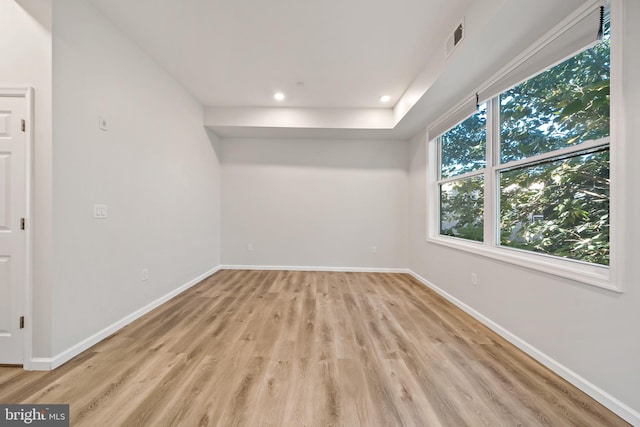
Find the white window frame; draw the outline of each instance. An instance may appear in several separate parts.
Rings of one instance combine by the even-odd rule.
[[[487,125],[485,143],[485,167],[456,175],[443,178],[441,175],[442,170],[441,165],[442,160],[441,155],[441,136],[437,137],[434,141],[436,148],[436,177],[435,182],[437,198],[436,204],[437,226],[436,233],[440,236],[450,239],[463,239],[470,242],[481,243],[460,237],[440,235],[441,220],[440,197],[441,197],[440,186],[445,184],[479,177],[483,177],[483,188],[487,190],[487,171],[490,166],[489,157],[488,157],[492,150],[490,146],[489,128],[489,124],[492,116],[490,110],[491,103],[487,101],[486,120]],[[485,190],[484,199],[484,220],[487,216],[487,196]],[[487,236],[487,222],[485,219],[484,224],[483,236]],[[465,117],[464,120],[471,117],[475,112],[471,116]]]
[[[510,169],[515,166],[558,156],[559,150],[522,160],[500,164],[498,157],[500,140],[493,135],[499,135],[499,122],[491,119],[499,112],[499,102],[494,98],[487,101],[487,121],[486,166],[484,170],[484,242],[478,242],[440,234],[439,185],[446,181],[455,181],[470,175],[477,175],[478,171],[440,180],[439,143],[440,137],[430,140],[427,131],[427,242],[433,243],[538,271],[616,292],[623,292],[624,256],[619,255],[625,239],[620,224],[624,224],[624,209],[620,203],[626,191],[624,185],[626,173],[623,169],[626,138],[622,89],[622,47],[623,21],[622,0],[611,0],[611,7],[611,73],[610,136],[563,149],[561,153],[567,155],[606,146],[610,149],[610,265],[606,266],[499,245],[498,239],[499,215],[499,190],[497,180],[501,170]],[[457,106],[443,117],[454,116],[461,106]]]

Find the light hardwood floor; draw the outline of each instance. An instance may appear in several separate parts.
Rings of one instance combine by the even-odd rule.
[[[25,372],[17,368],[0,368],[0,403],[70,403],[72,426],[500,426],[619,426],[628,424],[406,274],[384,274],[266,271],[220,271],[52,372]]]

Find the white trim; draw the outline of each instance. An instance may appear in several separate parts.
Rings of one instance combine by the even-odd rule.
[[[224,269],[233,270],[273,270],[306,271],[347,272],[403,273],[411,273],[407,268],[370,268],[348,267],[280,266],[236,265],[220,265],[205,273],[143,307],[73,346],[51,358],[31,358],[29,362],[30,370],[53,370],[65,363],[89,348],[103,340],[124,327],[198,283],[217,272]]]
[[[286,271],[306,271],[329,272],[351,272],[374,273],[409,273],[409,270],[405,268],[379,268],[357,267],[338,267],[316,266],[285,266],[263,265],[223,265],[219,268],[230,270],[267,270],[272,271],[277,270]]]
[[[485,242],[476,242],[459,238],[440,235],[438,226],[440,222],[438,205],[439,191],[439,183],[436,179],[436,167],[429,167],[427,173],[426,222],[426,241],[489,258],[572,280],[616,292],[622,292],[621,278],[614,275],[614,265],[616,272],[620,270],[620,261],[612,260],[612,266],[606,267],[574,260],[497,245],[495,237],[485,238]],[[431,158],[438,155],[437,151],[437,140],[427,141],[426,165],[431,165]],[[612,251],[620,245],[620,240],[624,237],[617,235],[615,239],[611,238]],[[484,214],[496,216],[497,212]],[[500,196],[494,195],[493,203]]]
[[[492,246],[498,244],[499,214],[498,206],[500,198],[497,173],[492,167],[496,162],[499,155],[499,148],[493,143],[489,143],[499,139],[500,131],[500,121],[493,118],[500,116],[500,104],[493,98],[487,101],[486,150],[485,160],[486,164],[484,178],[484,214],[483,241],[485,245]]]
[[[603,0],[587,0],[584,4],[577,8],[560,22],[488,79],[477,91],[479,103],[498,96],[503,92],[525,81],[573,56],[579,51],[585,49],[597,41],[596,20],[599,13],[599,7],[604,4]],[[575,27],[593,17],[593,30],[586,34],[581,31],[575,32]],[[539,54],[548,50],[552,50],[553,54],[551,58]],[[559,39],[563,42],[569,41],[568,45],[553,46]]]
[[[446,179],[439,178],[440,162],[440,139],[431,139],[427,131],[427,167],[433,173],[427,173],[427,229],[426,241],[550,274],[619,293],[623,292],[624,253],[621,249],[625,246],[626,236],[617,224],[624,224],[624,208],[616,201],[625,200],[624,173],[621,166],[624,162],[625,133],[624,106],[622,49],[623,27],[622,0],[613,0],[612,11],[612,40],[616,42],[611,44],[611,86],[612,96],[611,109],[610,136],[530,157],[501,164],[498,158],[499,148],[499,139],[490,137],[500,135],[497,120],[493,120],[493,113],[497,112],[495,97],[487,100],[487,117],[486,168]],[[507,247],[499,244],[499,212],[500,190],[498,184],[498,173],[543,162],[555,160],[608,146],[611,152],[610,183],[610,266],[604,266],[556,256]],[[475,176],[484,173],[484,187],[485,191],[484,238],[481,243],[440,234],[439,185]],[[601,0],[592,0],[578,16],[585,12]]]
[[[223,269],[234,270],[276,270],[299,271],[354,272],[402,273],[410,275],[427,287],[431,289],[502,337],[570,383],[590,396],[613,412],[633,425],[640,425],[640,413],[617,399],[511,332],[408,268],[374,268],[338,267],[248,265],[220,265],[204,274],[131,314],[65,351],[52,358],[32,358],[30,364],[33,370],[50,370],[54,369],[143,315],[174,297],[218,271]]]
[[[34,89],[30,87],[0,87],[0,95],[6,97],[24,97],[28,100],[30,94]]]
[[[484,176],[486,172],[486,168],[481,168],[483,169],[478,169],[470,172],[445,178],[438,181],[437,182],[438,185],[441,185],[453,182],[466,180],[472,178],[480,176]]]
[[[427,179],[426,192],[426,222],[427,220],[426,228],[427,232],[426,239],[439,233],[440,218],[439,197],[440,197],[438,179],[440,174],[439,165],[441,161],[439,157],[440,153],[438,140],[429,140],[427,132],[426,151],[426,175]],[[433,158],[435,163],[430,163]]]
[[[587,153],[603,149],[610,146],[611,139],[609,136],[595,140],[590,140],[568,147],[551,151],[521,159],[503,163],[499,161],[492,163],[492,170],[495,172],[505,172],[545,163],[574,157],[578,157]],[[494,144],[486,144],[493,146],[498,144],[498,140],[494,139]],[[494,147],[496,152],[498,147]]]
[[[34,235],[32,231],[34,226],[33,205],[34,207],[34,190],[33,186],[34,180],[34,132],[35,126],[34,121],[35,115],[34,92],[34,88],[27,88],[26,97],[27,106],[26,129],[26,138],[27,142],[26,155],[27,159],[26,174],[27,201],[26,210],[27,227],[26,228],[26,267],[25,308],[24,313],[26,321],[24,339],[23,369],[28,370],[33,369],[30,365],[33,351],[33,271],[34,265],[33,261]]]
[[[517,347],[524,352],[585,393],[631,424],[640,426],[640,413],[617,399],[608,393],[562,364],[511,332],[450,294],[409,269],[409,274],[426,286],[437,293],[480,322],[491,329],[503,338]]]
[[[624,231],[624,223],[626,225],[624,201],[636,196],[626,184],[629,175],[625,169],[627,144],[631,143],[627,135],[625,102],[626,95],[624,88],[625,78],[631,77],[625,75],[624,56],[625,7],[625,0],[611,0],[610,10],[612,26],[611,31],[610,55],[611,61],[610,87],[611,93],[610,112],[610,252],[611,281],[620,291],[624,291],[626,280],[626,248],[630,248],[629,234]]]
[[[427,136],[428,140],[432,140],[440,136],[467,119],[476,113],[478,109],[477,97],[475,93],[470,95],[461,101],[441,116],[434,121],[427,131]]]
[[[32,213],[33,207],[33,178],[34,170],[33,166],[34,128],[34,89],[31,87],[0,87],[0,96],[21,98],[25,99],[25,118],[26,123],[25,134],[26,149],[25,154],[26,159],[25,172],[26,204],[25,218],[27,221],[27,226],[25,232],[25,267],[26,271],[25,276],[24,297],[22,311],[25,318],[25,323],[23,339],[23,352],[22,357],[23,369],[28,370],[32,369],[31,364],[33,342],[33,317],[32,313],[33,277],[33,235],[32,231],[33,227]]]
[[[589,285],[599,287],[613,292],[622,293],[622,289],[612,282],[610,276],[610,268],[578,261],[561,258],[555,256],[502,246],[489,245],[489,243],[477,242],[454,237],[442,236],[428,236],[426,241],[500,261],[565,278]]]
[[[48,371],[53,369],[52,364],[53,358],[31,358],[29,362],[29,366],[30,366],[29,370],[34,371]]]
[[[184,284],[152,302],[119,320],[73,346],[51,358],[34,358],[30,360],[31,369],[36,370],[51,370],[60,366],[94,345],[98,343],[116,332],[139,318],[200,282],[220,270],[222,266],[217,266]]]

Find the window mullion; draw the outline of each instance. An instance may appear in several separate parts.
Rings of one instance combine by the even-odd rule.
[[[442,179],[442,175],[441,171],[442,167],[442,157],[441,153],[442,147],[442,141],[440,136],[436,140],[436,146],[437,166],[436,179],[439,183]]]
[[[573,146],[555,150],[522,159],[510,161],[511,162],[500,164],[499,158],[496,161],[494,169],[501,171],[506,171],[555,160],[565,158],[577,156],[587,152],[606,148],[610,142],[610,137],[606,137],[596,140],[586,141],[580,144]]]
[[[442,146],[441,137],[438,137],[428,148],[427,157],[433,156],[435,158],[436,166],[430,173],[432,178],[431,183],[431,187],[428,192],[428,211],[432,221],[428,221],[427,225],[428,235],[438,235],[439,231],[441,218],[440,207],[440,193],[441,165],[441,148]]]
[[[495,142],[498,138],[499,134],[499,126],[495,123],[499,122],[499,110],[497,110],[498,104],[495,98],[488,101],[487,110],[486,147],[486,166],[484,176],[484,245],[496,246],[496,231],[497,227],[496,220],[497,216],[496,183],[496,174],[493,167],[495,162],[497,146]]]
[[[478,176],[482,175],[485,173],[485,169],[480,169],[475,171],[474,171],[463,174],[457,175],[450,177],[438,180],[436,184],[445,184],[451,182],[459,181],[464,180]]]

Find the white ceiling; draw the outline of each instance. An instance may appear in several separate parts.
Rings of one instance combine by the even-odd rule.
[[[273,106],[329,108],[340,107],[354,108],[381,107],[380,96],[386,93],[392,97],[391,105],[395,104],[435,49],[443,49],[445,34],[451,31],[471,0],[182,0],[91,0],[95,5],[141,46],[206,106]],[[273,100],[273,93],[280,90],[288,96],[281,104]],[[300,81],[304,82],[302,89],[295,84]]]
[[[501,63],[495,60],[518,50],[542,34],[584,0],[383,0],[89,0],[185,87],[207,109],[205,125],[222,136],[243,137],[290,135],[294,137],[332,135],[351,138],[376,134],[384,138],[407,138],[414,134],[434,112],[433,105],[454,102],[474,79],[464,77],[473,69],[473,77],[484,78]],[[450,58],[445,58],[445,41],[463,17],[467,20],[465,40]],[[273,94],[282,90],[288,97],[282,102],[274,101]],[[385,93],[391,96],[391,102],[383,106],[378,99]],[[457,75],[457,80],[447,79],[446,75]]]

